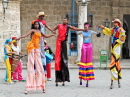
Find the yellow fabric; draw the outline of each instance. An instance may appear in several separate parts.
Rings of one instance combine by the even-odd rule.
[[[11,82],[11,65],[8,57],[6,60],[5,58],[5,62],[7,70],[7,82]]]
[[[86,66],[93,65],[92,62],[88,63],[86,63],[78,62],[80,63],[76,63],[83,66]]]
[[[114,47],[113,49],[111,46],[111,53],[116,57],[116,61],[119,57],[120,59],[120,55],[121,54],[117,55],[115,50],[118,46],[120,49],[120,44],[118,42]]]
[[[38,48],[38,50],[40,45],[39,42],[40,44],[41,34],[37,32],[35,32],[32,37],[32,40],[28,43],[27,47],[28,53],[29,54],[32,49],[34,49]]]
[[[6,45],[4,46],[8,46],[8,49],[11,53],[12,51],[12,49],[10,45]],[[11,56],[13,55],[11,54],[7,54]]]
[[[92,78],[96,78],[94,76],[84,77],[79,75],[79,77],[82,77],[83,79]]]
[[[94,72],[94,70],[89,70],[83,71],[85,70],[79,70],[79,72],[84,73]]]
[[[49,50],[46,50],[47,53],[49,53]]]
[[[106,28],[106,26],[103,30],[103,33],[106,35],[111,35],[112,29]]]
[[[126,36],[124,32],[119,34],[119,39],[117,39],[117,41],[119,44],[123,44],[125,41]]]

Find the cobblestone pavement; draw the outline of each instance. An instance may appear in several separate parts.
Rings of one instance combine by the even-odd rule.
[[[52,71],[52,81],[47,82],[46,87],[46,93],[44,94],[43,95],[42,90],[35,91],[31,91],[26,95],[24,94],[25,86],[25,82],[18,82],[13,85],[8,85],[4,82],[5,70],[0,70],[0,97],[130,97],[130,70],[128,69],[123,69],[122,72],[123,79],[121,81],[121,88],[118,88],[118,86],[117,81],[114,81],[114,87],[111,91],[109,88],[110,84],[110,80],[111,76],[110,75],[110,71],[108,70],[95,70],[95,78],[97,78],[93,81],[90,81],[89,84],[89,88],[85,87],[86,82],[84,80],[82,86],[79,85],[78,73],[78,69],[70,69],[70,76],[71,82],[68,83],[67,81],[65,84],[65,86],[62,86],[62,82],[61,84],[60,82],[58,87],[55,86],[55,72],[53,68]],[[25,80],[26,76],[26,70],[23,70],[23,77]]]

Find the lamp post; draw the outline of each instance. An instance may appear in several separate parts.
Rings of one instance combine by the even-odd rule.
[[[108,28],[109,28],[110,23],[107,18],[104,23],[104,26]]]
[[[2,1],[4,12],[4,20],[5,18],[5,9],[7,9],[9,1],[8,3],[8,0],[4,0]]]
[[[84,23],[87,22],[87,7],[88,3],[92,0],[76,0],[76,2],[79,6],[79,10],[78,23],[78,28],[79,28],[83,29],[84,27]],[[76,61],[79,62],[81,57],[81,51],[83,40],[83,36],[82,35],[78,35],[78,56]]]

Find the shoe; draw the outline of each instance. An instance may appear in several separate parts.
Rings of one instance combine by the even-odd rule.
[[[118,88],[121,88],[121,86],[122,85],[118,84]]]
[[[13,82],[17,82],[17,80],[13,80]]]
[[[58,84],[55,85],[58,86]]]
[[[27,93],[26,89],[24,93],[27,94],[28,92]]]
[[[7,82],[7,84],[11,84],[10,85],[15,83],[11,81],[12,82]]]
[[[64,82],[62,85],[63,86],[65,86]]]
[[[25,82],[27,80],[19,80],[19,82]]]
[[[80,85],[82,85],[82,82],[80,82]]]
[[[47,81],[51,81],[51,78],[47,78]]]
[[[43,93],[45,93],[45,89],[43,89]]]
[[[110,89],[113,89],[113,85],[112,86],[111,84]]]
[[[86,84],[86,87],[88,87],[88,84]]]

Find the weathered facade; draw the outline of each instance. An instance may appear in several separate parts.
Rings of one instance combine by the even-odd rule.
[[[0,57],[0,62],[3,62],[3,46],[6,38],[8,38],[14,36],[18,36],[26,34],[30,30],[31,26],[31,21],[35,19],[37,19],[36,16],[37,15],[39,11],[44,11],[47,16],[45,19],[46,23],[52,28],[54,28],[57,24],[62,23],[62,19],[66,16],[67,13],[71,13],[72,9],[71,10],[72,5],[72,1],[70,0],[9,0],[8,8],[6,10],[6,14],[5,12],[6,17],[4,21],[3,17],[4,19],[3,12],[2,4],[1,1],[3,0],[0,0],[0,27],[1,31],[0,36],[0,55],[1,53],[2,57]],[[104,25],[105,20],[108,19],[110,23],[110,26],[108,27],[112,27],[113,26],[111,22],[114,18],[119,18],[122,22],[122,27],[123,25],[123,19],[124,15],[129,15],[130,17],[130,0],[91,0],[91,1],[88,5],[88,14],[93,14],[93,27],[90,27],[90,29],[97,31],[97,28],[99,24],[103,24]],[[103,35],[99,38],[96,37],[96,35],[92,35],[93,53],[93,59],[99,59],[101,49],[102,50],[108,50],[110,53],[110,37],[102,34]],[[26,38],[21,40],[21,50],[26,54],[27,54],[27,50],[26,48],[27,44],[30,39],[30,37],[28,37]],[[56,45],[56,38],[54,37],[47,39],[48,45],[51,46],[52,49],[55,53]],[[52,33],[50,31],[46,29],[46,35],[48,35]],[[130,42],[127,43],[128,47],[130,47]],[[69,50],[69,46],[68,47],[68,52]],[[69,45],[69,41],[68,44]]]

